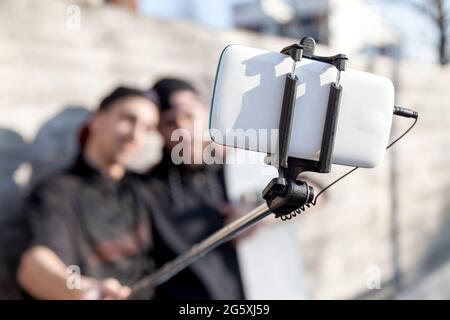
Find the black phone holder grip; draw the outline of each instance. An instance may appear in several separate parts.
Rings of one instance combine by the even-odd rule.
[[[269,208],[275,213],[276,217],[290,215],[293,211],[313,202],[315,190],[304,181],[297,180],[297,176],[304,171],[309,171],[321,173],[327,173],[331,170],[334,142],[338,123],[339,107],[343,88],[340,84],[340,73],[345,70],[348,59],[346,55],[340,54],[328,57],[314,55],[315,41],[310,37],[305,37],[297,44],[291,45],[282,49],[281,53],[288,55],[293,59],[293,70],[286,77],[279,124],[279,132],[277,161],[280,177],[272,179],[263,191],[263,197],[266,201]],[[310,59],[333,65],[337,70],[337,77],[336,82],[331,83],[322,137],[320,155],[318,161],[306,159],[294,158],[288,156],[296,98],[296,91],[298,79],[295,71],[297,63],[303,58]]]

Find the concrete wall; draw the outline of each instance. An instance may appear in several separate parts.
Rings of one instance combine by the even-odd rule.
[[[217,61],[222,48],[229,43],[244,44],[276,51],[294,41],[287,39],[266,37],[244,32],[214,32],[187,22],[167,22],[136,15],[115,7],[105,6],[81,7],[80,29],[73,28],[73,12],[69,2],[53,0],[5,0],[0,2],[0,131],[0,289],[0,297],[13,298],[19,296],[13,281],[13,273],[22,241],[20,206],[29,186],[50,172],[68,163],[76,150],[74,139],[76,129],[102,96],[119,83],[146,88],[160,75],[174,75],[193,80],[208,100]],[[398,66],[400,71],[398,103],[413,107],[420,112],[420,120],[413,132],[388,153],[382,165],[374,170],[360,170],[326,194],[316,207],[295,220],[304,261],[309,298],[343,298],[388,296],[420,280],[423,275],[438,267],[450,257],[450,205],[449,201],[450,155],[450,71],[431,65],[421,65],[408,61]],[[391,76],[392,63],[384,58],[373,62],[373,72]],[[382,290],[368,290],[366,284],[375,271],[381,271]],[[362,57],[351,57],[350,67],[364,69],[368,64]],[[332,176],[314,177],[321,185],[346,169],[335,167]],[[396,119],[395,132],[400,133],[410,124],[408,120]],[[150,148],[146,160],[154,161],[159,155]]]

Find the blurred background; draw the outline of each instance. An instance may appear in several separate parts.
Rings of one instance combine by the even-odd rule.
[[[239,253],[247,298],[256,299],[411,299],[450,298],[450,1],[446,0],[163,0],[1,0],[0,8],[0,298],[18,298],[19,294],[14,278],[18,255],[23,245],[22,203],[30,188],[49,174],[68,165],[76,153],[76,131],[102,97],[117,85],[124,84],[146,89],[160,76],[176,76],[192,81],[199,89],[205,101],[210,100],[214,75],[221,50],[231,43],[278,51],[305,36],[313,36],[319,44],[316,52],[320,55],[344,53],[350,57],[349,67],[390,77],[396,86],[396,103],[417,110],[421,116],[413,131],[387,153],[382,164],[375,169],[357,171],[325,194],[317,206],[291,221],[267,224],[240,244]],[[250,208],[259,200],[261,190],[276,172],[262,164],[259,166],[230,166],[227,178],[234,201],[244,203]],[[148,149],[135,165],[137,170],[148,168],[160,158],[160,138],[150,136]],[[347,170],[335,165],[330,176],[309,175],[317,185],[323,186]],[[410,125],[410,120],[395,118],[391,137],[396,137]]]

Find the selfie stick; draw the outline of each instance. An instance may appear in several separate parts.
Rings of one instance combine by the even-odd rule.
[[[280,53],[288,55],[293,59],[293,65],[291,73],[287,75],[285,86],[279,125],[279,143],[278,153],[270,155],[267,159],[269,163],[279,168],[279,177],[272,179],[263,191],[263,198],[267,202],[262,204],[249,213],[217,231],[207,238],[173,260],[168,262],[153,273],[137,282],[132,288],[130,299],[139,297],[139,293],[151,291],[157,286],[162,284],[223,243],[230,240],[244,230],[254,225],[267,216],[272,213],[283,220],[290,219],[312,203],[314,198],[314,189],[304,181],[296,180],[297,176],[304,171],[312,171],[322,173],[330,172],[332,155],[336,130],[340,99],[342,88],[339,83],[340,77],[340,72],[345,70],[347,57],[342,54],[329,57],[314,56],[315,42],[311,37],[305,37],[299,43],[283,48]],[[331,84],[325,122],[323,132],[319,161],[308,160],[288,157],[288,149],[290,140],[296,97],[296,91],[298,79],[296,72],[297,63],[301,61],[302,57],[330,64],[336,67],[338,71],[336,82]]]
[[[255,224],[272,213],[265,203],[263,203],[252,211],[231,223],[220,229],[204,240],[193,246],[186,252],[180,255],[173,260],[168,262],[149,276],[142,279],[135,284],[132,288],[132,293],[129,299],[132,299],[141,292],[151,290],[155,287],[165,282],[184,269],[223,243],[232,239],[242,231]]]

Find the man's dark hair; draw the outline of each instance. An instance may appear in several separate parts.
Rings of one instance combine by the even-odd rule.
[[[191,91],[197,94],[198,92],[195,87],[188,82],[184,80],[175,78],[162,78],[155,83],[153,87],[150,91],[155,91],[157,94],[160,102],[159,105],[160,111],[164,111],[169,109],[173,106],[170,105],[170,99],[171,95],[178,91],[186,90]]]
[[[143,91],[138,89],[120,86],[103,98],[96,112],[101,112],[109,110],[113,103],[123,98],[134,97],[141,97],[146,99],[154,103],[159,108],[159,100],[156,92],[152,90],[148,91]],[[78,135],[78,141],[81,149],[84,149],[90,134],[89,129],[89,120],[84,123],[79,130]]]
[[[108,95],[104,97],[99,106],[98,111],[105,111],[109,109],[112,104],[120,99],[130,97],[141,97],[146,99],[158,106],[159,103],[157,95],[154,91],[150,90],[151,91],[144,91],[134,88],[120,86],[113,91]]]

